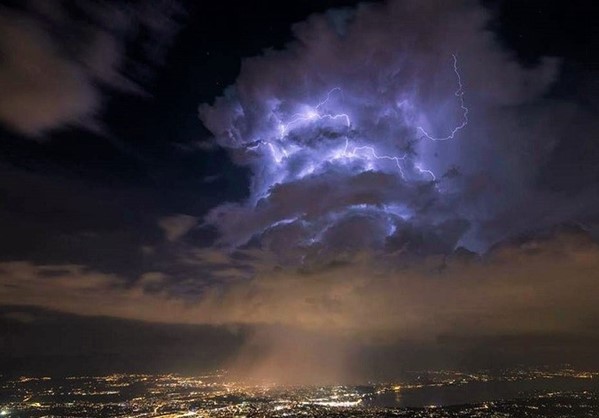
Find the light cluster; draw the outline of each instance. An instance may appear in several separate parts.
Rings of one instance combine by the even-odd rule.
[[[280,417],[300,416],[313,417],[344,417],[348,416],[370,418],[383,416],[406,417],[470,418],[481,417],[565,417],[596,416],[599,409],[599,395],[592,388],[598,372],[543,369],[504,370],[492,375],[486,371],[465,373],[449,370],[407,372],[404,377],[394,382],[367,383],[362,385],[288,386],[254,382],[234,381],[224,370],[195,377],[177,375],[119,374],[104,376],[40,377],[0,378],[0,416],[15,417],[67,416],[72,417],[220,417],[243,416]],[[512,390],[516,397],[505,397],[506,388],[527,388],[523,391]],[[574,390],[558,390],[567,381]],[[478,394],[481,386],[488,389],[483,397]],[[463,400],[459,405],[454,405],[456,394]]]

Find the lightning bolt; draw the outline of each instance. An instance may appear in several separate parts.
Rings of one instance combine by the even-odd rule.
[[[388,155],[378,155],[373,147],[367,146],[354,147],[351,152],[348,152],[349,145],[349,141],[350,140],[346,139],[345,149],[342,155],[345,157],[355,157],[357,151],[369,151],[373,158],[380,160],[387,160],[395,162],[396,165],[403,179],[404,177],[404,173],[400,163],[402,161],[406,158],[407,154],[400,157]]]
[[[444,137],[434,137],[429,134],[423,127],[419,126],[417,129],[427,138],[434,141],[444,141],[448,140],[453,139],[457,133],[468,125],[469,121],[468,117],[469,109],[465,106],[464,97],[464,93],[463,86],[460,73],[458,67],[458,60],[456,54],[452,54],[453,60],[453,69],[456,75],[458,84],[458,88],[454,94],[458,98],[461,108],[463,112],[463,118],[462,123],[454,128],[448,136]]]
[[[343,91],[340,87],[335,87],[329,91],[324,99],[304,112],[293,114],[288,121],[279,123],[279,141],[284,139],[298,124],[315,122],[325,120],[342,120],[347,128],[351,128],[351,119],[347,113],[333,113],[321,112],[322,108],[328,103],[334,93]],[[336,154],[332,158],[355,158],[364,153],[377,160],[384,160],[394,162],[402,177],[405,178],[402,163],[406,160],[407,154],[401,156],[393,155],[379,155],[373,146],[360,146],[350,147],[350,139],[346,137],[344,150]],[[454,138],[458,132],[467,126],[469,122],[468,117],[469,109],[465,106],[463,85],[458,66],[458,60],[456,54],[452,54],[453,60],[453,70],[457,78],[458,88],[454,94],[458,99],[463,113],[463,119],[461,124],[452,129],[451,133],[444,137],[435,137],[431,135],[421,126],[416,127],[425,137],[433,141],[446,141]],[[263,145],[267,145],[275,162],[279,165],[284,159],[289,157],[289,152],[282,146],[277,146],[271,142],[260,140],[247,147],[248,150],[255,150]],[[421,174],[425,174],[431,177],[432,181],[436,181],[436,175],[430,170],[415,163],[414,168]]]
[[[328,92],[326,98],[314,107],[317,110],[322,106],[328,102],[332,93],[337,91],[341,92],[342,91],[340,87],[335,87]]]
[[[427,169],[424,169],[418,164],[417,163],[414,167],[422,174],[426,173],[432,177],[432,181],[436,181],[436,176],[432,171]]]
[[[335,87],[329,91],[325,99],[318,103],[317,105],[302,113],[295,113],[287,123],[280,123],[279,128],[281,139],[290,131],[292,126],[302,122],[310,122],[318,120],[329,119],[333,120],[340,119],[344,119],[347,126],[349,127],[351,123],[348,114],[320,114],[319,109],[329,101],[332,94],[337,91],[341,92],[341,88]]]
[[[292,115],[291,120],[286,123],[280,123],[279,128],[281,139],[290,132],[292,126],[302,122],[309,122],[326,119],[333,120],[342,119],[348,129],[351,125],[351,120],[348,114],[344,113],[333,114],[327,113],[321,114],[319,111],[330,99],[333,93],[342,91],[340,87],[335,87],[328,92],[325,98],[312,108],[305,112]],[[406,156],[379,155],[373,146],[364,146],[354,147],[349,151],[350,146],[349,139],[346,138],[345,146],[343,152],[338,157],[354,158],[361,151],[366,151],[375,159],[393,161],[399,170],[403,179],[404,173],[400,162],[404,160]],[[258,144],[247,148],[253,150],[260,146],[265,144],[269,146],[274,159],[278,163],[282,162],[283,156],[288,156],[284,149],[278,152],[273,144],[260,141]]]

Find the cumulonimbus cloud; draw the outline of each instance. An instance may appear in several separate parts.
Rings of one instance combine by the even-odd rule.
[[[477,2],[456,2],[440,5],[436,2],[400,0],[314,16],[294,27],[295,40],[285,49],[244,60],[239,78],[213,104],[200,106],[200,118],[214,134],[216,143],[228,150],[235,161],[250,168],[252,177],[250,195],[246,201],[221,205],[207,215],[206,223],[217,227],[221,233],[219,244],[232,249],[247,245],[271,249],[274,235],[292,251],[333,253],[382,246],[396,252],[397,243],[418,253],[451,252],[460,245],[479,252],[511,234],[548,225],[533,222],[516,227],[499,220],[505,211],[518,206],[529,219],[540,207],[536,204],[524,205],[525,198],[556,199],[536,191],[535,178],[543,155],[550,155],[555,144],[554,131],[561,121],[558,107],[540,101],[558,75],[559,60],[546,58],[534,68],[522,68],[487,29],[490,16]],[[573,214],[556,207],[555,223]]]

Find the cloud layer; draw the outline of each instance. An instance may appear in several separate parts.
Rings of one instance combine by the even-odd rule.
[[[131,2],[124,7],[117,2],[86,1],[82,2],[52,0],[28,2],[18,9],[0,7],[0,53],[3,58],[0,64],[0,121],[19,133],[32,137],[39,137],[53,129],[67,125],[76,125],[99,128],[97,118],[103,103],[102,88],[110,88],[138,94],[143,93],[143,84],[154,66],[164,60],[164,47],[169,44],[178,27],[174,19],[182,13],[176,1]],[[126,52],[134,40],[142,51],[137,59]]]
[[[133,285],[116,276],[95,272],[80,266],[68,265],[42,266],[24,262],[1,263],[1,303],[39,306],[86,315],[105,315],[159,322],[209,324],[269,324],[376,340],[433,340],[443,335],[478,336],[482,335],[576,333],[583,335],[596,333],[593,325],[599,318],[599,311],[595,302],[599,248],[585,233],[567,228],[547,236],[500,246],[481,258],[470,254],[456,255],[450,258],[430,257],[399,266],[392,257],[365,253],[346,262],[313,270],[281,269],[274,257],[267,259],[265,253],[246,253],[244,259],[213,258],[214,266],[227,264],[229,270],[252,265],[258,273],[250,280],[221,275],[221,279],[204,285],[202,295],[185,300],[172,294],[173,283],[167,275],[157,272],[145,273]],[[190,277],[188,285],[197,284],[202,280]],[[207,264],[205,255],[202,264]]]

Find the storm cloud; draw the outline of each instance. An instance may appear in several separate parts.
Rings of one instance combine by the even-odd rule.
[[[211,131],[218,145],[227,149],[235,162],[250,169],[251,183],[248,200],[220,205],[208,213],[204,223],[220,231],[216,246],[240,261],[239,269],[250,273],[252,280],[222,285],[213,297],[213,307],[235,317],[277,323],[376,339],[400,338],[433,340],[442,335],[476,335],[589,333],[589,319],[597,316],[590,299],[581,305],[576,301],[582,291],[575,282],[586,274],[584,289],[597,289],[597,274],[588,266],[597,219],[597,188],[583,177],[576,188],[560,189],[560,171],[550,172],[567,145],[572,125],[596,134],[598,125],[584,105],[552,94],[561,74],[561,59],[543,56],[532,65],[520,63],[491,30],[492,13],[474,1],[446,2],[399,0],[317,15],[293,26],[294,41],[282,50],[266,50],[262,55],[244,60],[237,80],[213,104],[200,106],[200,118]],[[248,264],[244,254],[258,255],[269,262]],[[578,232],[557,233],[567,224]]]
[[[479,252],[510,236],[572,220],[584,222],[595,216],[589,208],[597,199],[588,187],[578,195],[588,204],[575,206],[561,195],[539,185],[538,178],[575,117],[579,119],[584,112],[572,103],[546,98],[559,75],[560,59],[545,57],[532,67],[520,65],[488,28],[492,15],[476,2],[456,2],[440,5],[434,2],[396,1],[317,15],[294,26],[295,39],[285,50],[267,51],[262,55],[244,60],[238,80],[212,105],[200,106],[200,118],[213,133],[218,144],[229,150],[235,161],[250,168],[252,177],[249,200],[216,207],[205,219],[221,231],[220,245],[235,247],[251,242],[269,248],[274,234],[289,246],[309,252],[317,246],[325,250],[336,242],[368,249],[373,243],[395,249],[393,243],[409,241],[421,251],[450,252],[460,246]],[[326,241],[327,233],[343,235]],[[589,116],[583,123],[595,126]]]

